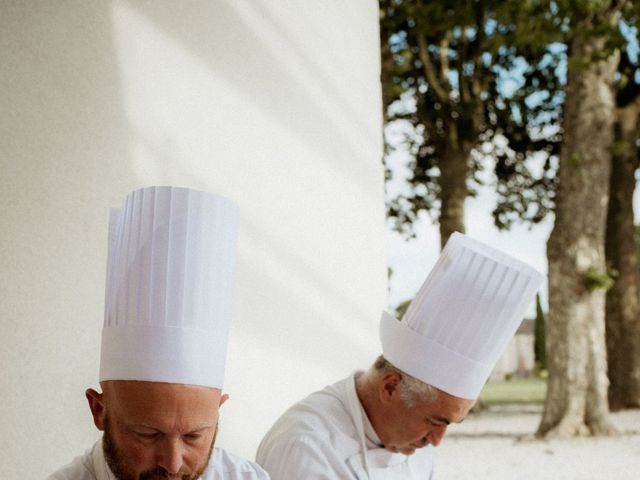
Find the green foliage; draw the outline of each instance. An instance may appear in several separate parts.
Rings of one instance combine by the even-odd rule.
[[[576,155],[575,153],[571,155],[567,164],[569,166],[573,169],[577,170],[581,168],[581,158],[577,153]]]
[[[605,291],[609,289],[614,285],[615,281],[616,272],[612,271],[607,271],[603,272],[599,271],[592,267],[591,267],[583,273],[584,282],[587,288],[591,291],[599,289],[604,289]]]
[[[397,230],[408,233],[422,210],[437,218],[440,193],[439,179],[444,159],[465,157],[469,194],[479,182],[478,175],[487,158],[495,159],[497,176],[515,193],[500,208],[500,223],[506,226],[512,213],[526,213],[537,222],[552,208],[555,188],[552,157],[556,153],[559,135],[549,132],[548,127],[557,123],[558,107],[562,100],[563,79],[560,70],[565,53],[561,45],[563,39],[562,18],[557,18],[545,2],[506,0],[480,1],[421,1],[381,0],[381,34],[383,46],[383,92],[390,121],[405,120],[411,127],[402,146],[412,154],[410,191],[390,200],[388,210]],[[524,161],[539,151],[548,158],[542,178],[534,176]],[[507,138],[507,147],[503,148],[494,140]],[[524,193],[530,186],[536,195]]]
[[[547,369],[546,350],[546,324],[544,312],[541,303],[539,293],[536,296],[536,316],[534,326],[534,355],[536,371],[540,372]]]
[[[546,393],[546,381],[537,377],[531,377],[529,378],[511,378],[510,380],[498,381],[489,381],[483,389],[480,395],[480,401],[484,404],[488,405],[511,404],[543,404]]]
[[[634,239],[639,257],[640,255],[640,225],[636,224],[635,226],[634,224]]]
[[[516,221],[538,224],[555,208],[556,176],[567,70],[576,75],[591,64],[609,56],[613,51],[637,42],[637,31],[640,15],[640,2],[604,0],[474,0],[470,1],[420,0],[380,0],[381,36],[383,47],[383,88],[388,121],[404,120],[409,126],[400,145],[387,145],[387,152],[396,147],[406,149],[411,154],[409,191],[389,200],[388,213],[398,231],[412,235],[412,224],[425,212],[433,219],[437,219],[441,192],[440,177],[444,159],[453,157],[452,152],[467,152],[468,194],[480,183],[479,174],[484,166],[495,165],[498,201],[493,214],[496,226],[507,229]],[[621,106],[634,99],[638,89],[637,57],[624,52],[616,81]],[[570,59],[567,52],[577,37],[597,36],[603,39],[602,47]],[[393,173],[387,168],[387,179]]]
[[[398,305],[395,310],[395,314],[397,319],[401,319],[403,317],[407,310],[412,300],[406,300]]]
[[[624,108],[637,99],[640,94],[640,71],[637,54],[633,60],[627,51],[623,51],[621,55],[620,62],[618,68],[618,78],[615,84],[616,88],[616,105],[620,108]],[[634,148],[634,145],[615,145],[619,148],[611,152],[615,155],[621,155],[626,148]],[[630,43],[634,41],[637,46],[638,42],[637,35],[637,30],[635,30],[636,38],[630,37]]]
[[[623,154],[629,147],[629,146],[625,141],[621,140],[612,143],[611,152],[613,156],[619,156]]]

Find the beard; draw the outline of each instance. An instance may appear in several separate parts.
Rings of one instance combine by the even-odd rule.
[[[137,475],[128,468],[125,460],[126,456],[117,446],[113,436],[110,420],[107,414],[105,418],[105,422],[102,443],[105,460],[110,469],[118,480],[144,480],[165,479],[163,478],[178,480],[196,480],[200,478],[205,471],[209,463],[215,443],[218,430],[217,424],[207,457],[206,462],[194,472],[183,471],[183,468],[177,474],[170,474],[167,470],[160,466],[141,472]]]

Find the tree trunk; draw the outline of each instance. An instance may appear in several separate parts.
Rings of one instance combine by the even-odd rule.
[[[608,386],[605,339],[605,290],[585,280],[605,274],[604,238],[608,196],[611,148],[613,143],[614,99],[612,83],[619,55],[615,54],[601,61],[591,61],[585,67],[583,61],[604,50],[605,39],[582,34],[590,26],[577,24],[571,43],[563,122],[564,136],[561,150],[555,224],[547,245],[549,266],[548,364],[549,374],[547,394],[542,421],[537,432],[538,436],[559,437],[593,434],[609,434],[615,432],[609,421],[607,397]]]
[[[468,191],[466,183],[469,168],[468,163],[471,147],[459,146],[455,140],[450,143],[447,153],[439,160],[440,172],[439,182],[441,206],[439,220],[441,247],[443,247],[451,234],[456,231],[465,233],[464,220],[464,206]]]
[[[624,108],[618,109],[617,114],[615,153],[612,157],[610,200],[607,221],[606,248],[606,256],[609,267],[617,272],[616,282],[606,295],[606,339],[608,356],[609,392],[609,405],[612,410],[640,407],[640,306],[639,302],[640,282],[640,274],[637,249],[634,238],[633,197],[635,186],[635,172],[638,166],[638,151],[636,143],[639,137],[638,130],[639,124],[640,102],[636,101]]]
[[[392,93],[393,84],[392,80],[394,64],[391,48],[385,38],[381,36],[381,69],[380,74],[382,99],[383,118],[385,125],[389,119],[387,113],[387,109],[394,100],[393,91]]]

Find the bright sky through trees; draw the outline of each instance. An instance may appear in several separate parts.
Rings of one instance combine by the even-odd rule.
[[[546,243],[553,224],[553,217],[548,217],[541,223],[530,228],[526,225],[514,223],[510,231],[500,231],[494,226],[492,212],[496,206],[497,198],[492,164],[487,163],[481,175],[484,185],[471,187],[477,191],[476,197],[467,197],[465,205],[465,224],[469,235],[503,250],[529,263],[543,273],[547,274]],[[389,225],[387,237],[387,261],[392,272],[389,282],[389,308],[394,309],[400,303],[413,297],[437,259],[440,250],[438,228],[423,211],[419,224],[415,226],[416,238],[407,240]],[[407,164],[410,156],[402,144],[407,135],[415,135],[408,121],[396,120],[386,126],[385,135],[389,144],[396,147],[389,150],[386,161],[394,176],[386,184],[387,198],[395,197],[400,192],[408,190],[405,180],[410,174]],[[620,30],[628,41],[627,51],[632,61],[636,63],[640,50],[636,38],[637,30],[621,21]],[[517,71],[501,72],[501,89],[507,97],[522,84],[521,74]],[[640,210],[640,195],[636,189],[634,200],[634,211],[637,224]],[[411,108],[411,99],[405,96],[404,105],[392,105],[389,110]],[[562,61],[556,73],[562,78],[566,78],[566,61]],[[545,282],[542,293],[543,307],[547,308],[547,286]],[[564,45],[558,44],[554,53],[564,50]],[[533,316],[535,312],[533,305],[529,314]],[[640,76],[640,70],[635,75]]]
[[[521,224],[514,224],[510,231],[499,231],[493,224],[492,212],[496,205],[495,178],[490,167],[485,169],[481,176],[485,186],[474,187],[478,192],[476,196],[467,198],[465,209],[465,223],[468,235],[502,250],[528,263],[545,274],[547,273],[546,244],[552,226],[553,218],[549,217],[541,223],[530,228]],[[390,309],[394,309],[400,303],[413,297],[419,288],[437,259],[440,251],[438,227],[423,212],[420,223],[415,227],[416,239],[406,240],[389,226],[387,237],[387,260],[392,272],[389,284],[388,304]],[[403,180],[410,173],[407,167],[408,153],[399,147],[389,154],[388,163],[394,174],[393,180],[387,182],[387,195],[394,194],[406,187]],[[398,123],[387,127],[387,139],[401,142],[402,130],[409,126]],[[640,201],[640,197],[637,189],[634,199],[634,209],[637,223]],[[547,286],[545,282],[541,293],[543,304],[547,309]],[[536,306],[532,304],[528,315],[533,317]]]

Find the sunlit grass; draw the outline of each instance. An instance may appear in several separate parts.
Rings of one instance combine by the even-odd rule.
[[[546,380],[535,377],[530,378],[513,378],[509,380],[488,382],[483,389],[480,395],[480,401],[487,405],[492,405],[518,403],[524,403],[543,404],[546,392]]]

